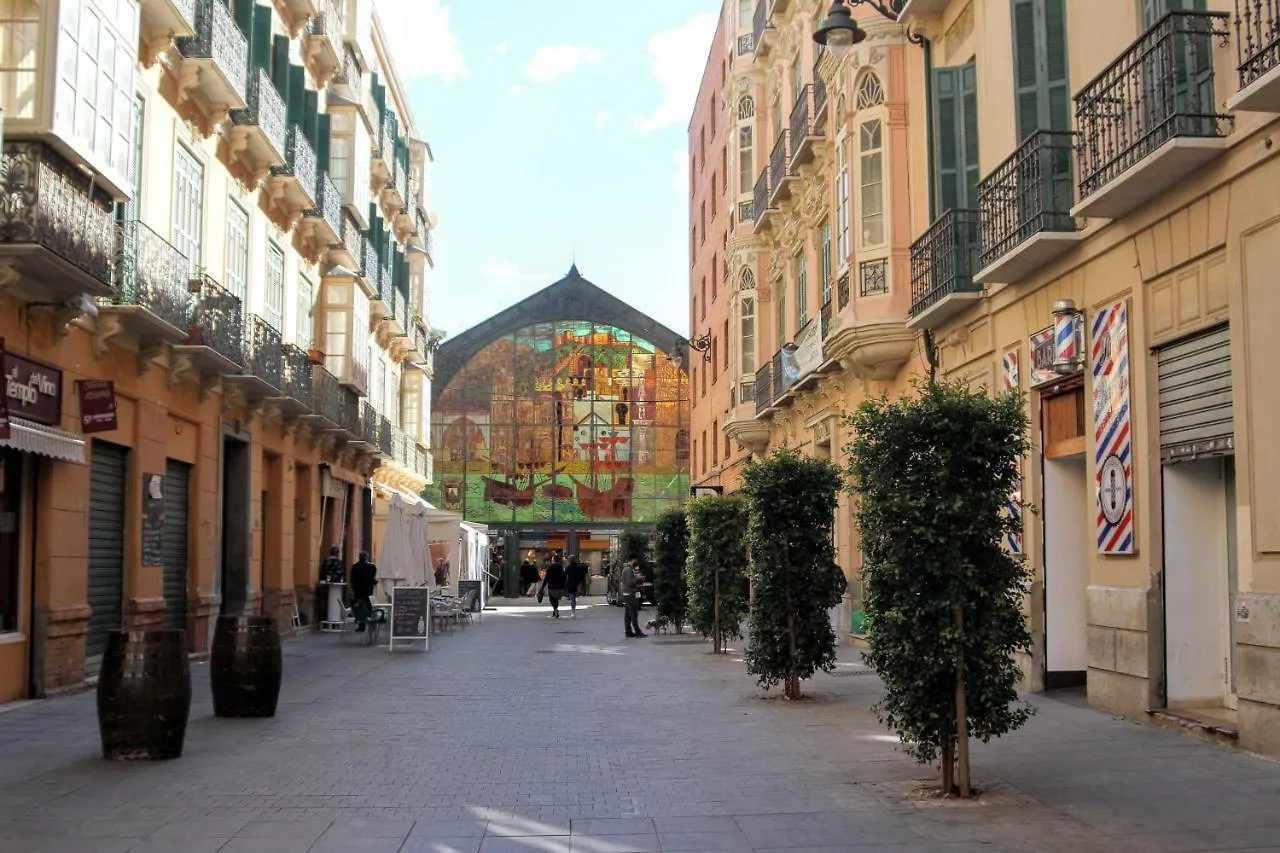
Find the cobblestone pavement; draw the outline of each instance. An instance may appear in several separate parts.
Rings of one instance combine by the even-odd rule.
[[[690,637],[623,640],[621,610],[597,606],[558,622],[531,607],[484,613],[483,623],[436,638],[429,654],[340,644],[330,635],[288,641],[284,690],[277,718],[250,722],[212,718],[205,664],[193,668],[196,695],[183,758],[168,763],[120,764],[101,760],[91,692],[0,712],[0,851],[19,853],[277,853],[351,851],[370,853],[624,853],[650,851],[950,851],[1280,851],[1280,765],[1099,714],[1070,701],[1037,699],[1040,712],[1023,732],[975,750],[975,780],[988,794],[976,804],[957,805],[913,797],[916,781],[933,775],[904,757],[868,710],[879,689],[849,652],[837,672],[806,684],[811,701],[785,704],[756,690],[737,655],[716,658]]]

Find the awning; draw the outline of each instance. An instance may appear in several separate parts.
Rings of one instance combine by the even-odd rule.
[[[70,432],[36,423],[19,417],[9,417],[11,435],[9,439],[0,439],[0,447],[9,447],[16,450],[40,455],[63,461],[85,463],[84,449],[85,443],[82,438]]]

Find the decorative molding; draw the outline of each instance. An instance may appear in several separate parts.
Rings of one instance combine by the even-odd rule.
[[[124,327],[119,315],[114,313],[101,313],[95,318],[93,331],[94,339],[94,353],[96,357],[100,358],[108,353],[110,340],[123,332]],[[139,376],[143,372],[139,362]]]
[[[137,354],[137,372],[139,376],[145,375],[149,370],[152,365],[153,360],[163,353],[165,346],[162,342],[154,342],[141,345]]]

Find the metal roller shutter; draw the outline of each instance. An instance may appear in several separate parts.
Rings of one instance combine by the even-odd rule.
[[[163,627],[185,629],[187,625],[187,600],[188,592],[187,577],[189,490],[190,465],[169,459],[166,464],[164,487],[164,522],[162,534],[163,572],[163,593],[166,600],[166,607]]]
[[[1234,452],[1234,428],[1229,326],[1224,325],[1157,349],[1162,460],[1167,464],[1195,456],[1224,455]]]
[[[108,632],[122,625],[125,528],[125,514],[129,452],[127,448],[95,440],[92,447],[90,470],[89,518],[88,601],[92,611],[86,639],[86,658],[99,658],[104,651]]]

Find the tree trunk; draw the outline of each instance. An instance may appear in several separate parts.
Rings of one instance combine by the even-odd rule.
[[[947,741],[943,746],[941,763],[942,765],[942,790],[947,797],[952,794],[954,785],[954,759],[953,742],[949,735]]]
[[[956,709],[957,766],[959,793],[960,798],[968,798],[972,795],[970,773],[968,725],[967,718],[967,702],[965,692],[964,653],[964,617],[962,605],[957,604],[955,608],[956,625],[960,638],[960,656],[957,664],[955,705]]]
[[[720,586],[719,569],[717,568],[714,575],[713,621],[714,653],[719,654],[722,650],[722,637],[720,627]]]
[[[788,671],[785,682],[785,694],[788,699],[795,700],[800,698],[799,676],[793,671]],[[787,632],[791,665],[794,666],[796,655],[796,646],[794,613],[788,612],[788,625]]]

